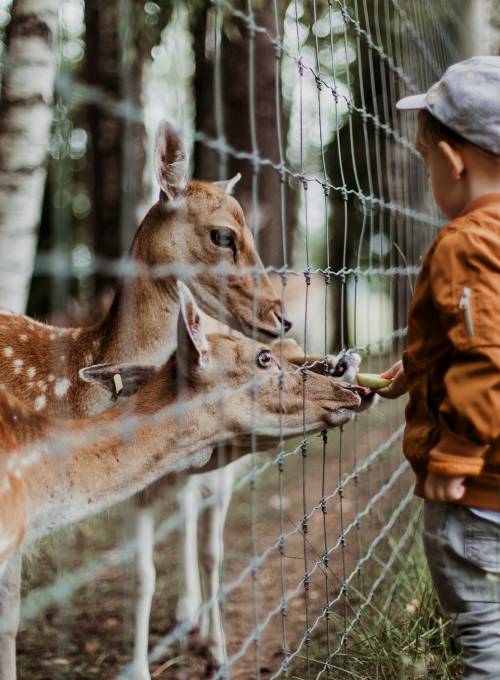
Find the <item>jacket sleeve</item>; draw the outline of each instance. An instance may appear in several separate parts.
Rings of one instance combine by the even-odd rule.
[[[431,450],[428,471],[447,476],[480,476],[487,460],[490,444],[500,438],[500,246],[499,233],[476,224],[443,237],[433,256],[430,275],[433,299],[445,332],[453,346],[453,356],[449,367],[444,376],[444,396],[439,408],[441,438],[437,445]]]

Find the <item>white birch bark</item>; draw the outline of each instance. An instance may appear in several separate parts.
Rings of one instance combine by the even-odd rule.
[[[11,11],[12,18],[7,30],[4,63],[4,75],[0,99],[0,306],[19,312],[24,311],[27,302],[28,288],[33,269],[41,207],[46,177],[46,161],[50,130],[55,77],[57,68],[58,16],[61,0],[14,0]]]
[[[471,56],[482,55],[498,55],[500,48],[499,12],[500,8],[500,2],[497,0],[473,0],[469,4],[469,15],[463,23],[467,28],[465,35],[466,49],[466,54]]]

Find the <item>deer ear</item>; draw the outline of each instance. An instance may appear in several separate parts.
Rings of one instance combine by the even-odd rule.
[[[146,384],[157,374],[159,367],[151,365],[131,364],[102,364],[98,365],[94,365],[80,369],[79,374],[80,378],[86,382],[97,385],[110,392],[113,396],[128,397],[134,394]]]
[[[156,135],[154,157],[154,167],[156,177],[162,191],[170,201],[180,197],[184,192],[187,184],[188,162],[188,155],[182,137],[175,127],[167,121],[162,121],[159,125]]]
[[[208,348],[208,342],[205,334],[202,314],[189,289],[184,283],[178,280],[177,284],[180,303],[180,313],[178,318],[177,339],[177,364],[181,374],[187,377],[197,368],[207,363],[209,359]]]
[[[219,189],[219,190],[228,194],[232,194],[234,188],[241,178],[241,173],[237,173],[234,177],[228,180],[220,181],[216,181],[212,183]]]

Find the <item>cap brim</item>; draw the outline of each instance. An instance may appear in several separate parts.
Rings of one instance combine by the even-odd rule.
[[[396,103],[396,108],[399,110],[403,110],[407,111],[414,110],[421,110],[426,108],[426,94],[418,94],[403,98]]]

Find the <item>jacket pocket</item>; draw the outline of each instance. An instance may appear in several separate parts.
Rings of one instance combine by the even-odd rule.
[[[481,282],[475,281],[471,283],[465,281],[454,287],[454,312],[450,318],[451,328],[450,338],[459,350],[466,350],[485,345],[498,345],[500,336],[498,321],[500,310],[500,296],[497,290],[493,290]]]

